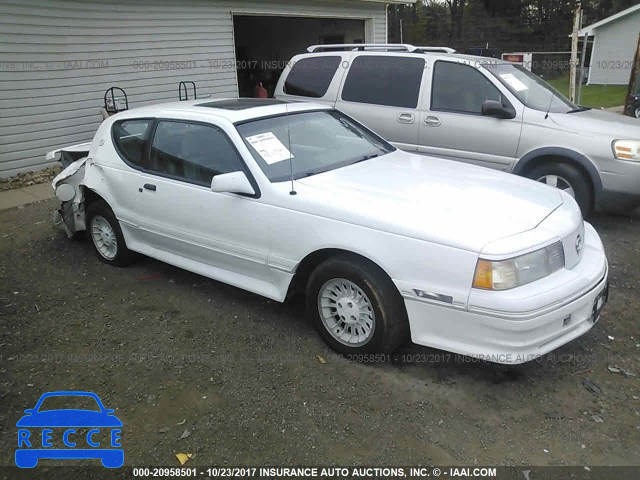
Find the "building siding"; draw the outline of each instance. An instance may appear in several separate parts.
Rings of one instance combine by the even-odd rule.
[[[636,11],[624,17],[595,29],[595,40],[589,73],[589,84],[628,85],[640,28],[640,11]]]
[[[119,0],[92,2],[53,0],[0,0],[0,34],[3,44],[0,60],[0,175],[4,177],[20,172],[45,167],[45,152],[67,145],[90,141],[101,120],[99,113],[104,92],[110,86],[120,86],[126,89],[131,107],[177,99],[180,80],[196,81],[199,92],[216,97],[237,96],[233,31],[233,13],[365,19],[366,41],[386,42],[386,4],[360,1],[300,0],[293,4],[286,1],[158,0]],[[172,68],[168,62],[183,62],[183,68]]]

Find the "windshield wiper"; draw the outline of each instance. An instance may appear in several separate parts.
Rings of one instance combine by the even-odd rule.
[[[305,173],[304,176],[305,177],[309,177],[324,173],[325,173],[335,169],[333,167],[327,169],[309,172]]]
[[[589,108],[588,107],[580,106],[578,108],[568,111],[567,114],[569,114],[581,112],[589,110]]]
[[[354,161],[338,166],[333,166],[333,167],[321,170],[308,172],[304,174],[304,177],[309,177],[320,174],[328,172],[334,170],[338,168],[342,168],[346,166],[352,165],[380,156],[380,154],[371,154],[363,156],[359,158]]]
[[[376,153],[377,154],[372,154],[366,155],[350,163],[350,165],[351,165],[363,162],[380,156],[380,154]]]

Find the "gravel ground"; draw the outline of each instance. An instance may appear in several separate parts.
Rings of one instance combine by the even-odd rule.
[[[462,464],[519,465],[638,465],[640,458],[640,335],[637,316],[640,306],[640,216],[598,216],[593,222],[603,238],[611,264],[612,297],[599,323],[590,333],[536,362],[512,368],[475,361],[416,346],[403,347],[395,363],[354,364],[330,352],[304,319],[302,305],[292,303],[283,305],[143,257],[126,270],[105,266],[95,258],[88,241],[71,241],[51,227],[52,200],[0,213],[0,465],[13,465],[17,419],[46,391],[79,389],[96,392],[122,421],[126,465],[177,465],[176,452],[196,454],[187,465],[287,464],[352,465]],[[603,391],[598,397],[583,386],[586,377]],[[614,366],[637,376],[609,372]]]

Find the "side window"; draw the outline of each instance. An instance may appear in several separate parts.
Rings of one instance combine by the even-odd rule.
[[[434,68],[432,88],[431,110],[438,111],[447,111],[474,114],[481,114],[483,102],[487,100],[497,100],[506,106],[509,105],[508,100],[504,99],[498,89],[478,70],[468,65],[443,61],[437,61]]]
[[[128,162],[138,167],[147,168],[144,164],[144,153],[148,142],[150,127],[153,121],[150,119],[137,119],[133,120],[125,120],[114,123],[112,127],[112,137],[117,150],[121,157]]]
[[[346,79],[342,94],[342,100],[347,101],[413,109],[417,107],[420,89],[425,63],[423,59],[412,57],[374,56],[359,56],[354,59]]]
[[[295,63],[285,81],[284,90],[285,94],[317,98],[321,98],[326,94],[333,78],[341,62],[341,57],[337,56],[320,56],[315,58],[305,58]]]
[[[243,163],[231,140],[219,129],[212,126],[176,121],[159,121],[152,141],[150,153],[150,170],[156,172],[190,182],[210,186],[213,176],[243,170]]]

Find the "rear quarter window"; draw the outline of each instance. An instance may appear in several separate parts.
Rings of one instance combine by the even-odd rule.
[[[146,168],[144,160],[144,155],[149,139],[150,127],[153,121],[150,119],[134,119],[115,122],[112,127],[112,138],[116,149],[120,156],[127,162],[137,167]]]
[[[322,98],[327,92],[337,70],[341,62],[341,56],[320,56],[315,58],[305,58],[298,61],[294,64],[285,81],[284,92],[289,95],[301,96],[315,98]]]
[[[417,106],[425,63],[424,59],[414,57],[370,56],[358,56],[354,59],[346,79],[342,94],[342,100],[354,102],[405,108],[416,108]]]

